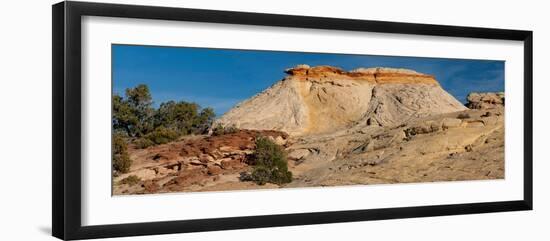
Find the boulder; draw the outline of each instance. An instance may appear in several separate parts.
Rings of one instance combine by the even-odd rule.
[[[438,131],[440,130],[440,127],[438,123],[432,121],[428,121],[426,122],[420,123],[416,125],[414,125],[404,130],[405,137],[409,137],[414,136],[420,134],[426,134]]]
[[[153,193],[157,192],[159,189],[160,188],[159,185],[151,180],[148,180],[147,182],[146,180],[142,186],[145,190],[146,192]]]
[[[461,119],[451,118],[444,118],[442,121],[442,127],[445,129],[451,128],[458,127],[462,124],[462,120]]]
[[[203,163],[213,162],[215,159],[211,156],[207,154],[203,154],[199,156],[199,161]]]
[[[277,136],[274,141],[277,145],[285,145],[287,141],[281,136]]]
[[[172,166],[171,167],[173,168],[168,168],[160,166],[152,169],[156,172],[156,175],[165,175],[169,173],[173,173],[174,171],[173,167],[174,168],[178,168],[178,166],[176,165]],[[177,171],[176,169],[175,171]]]
[[[473,128],[477,128],[484,127],[485,125],[483,121],[469,121],[466,126],[469,127]]]
[[[292,160],[298,160],[307,157],[311,152],[307,149],[298,149],[290,152],[287,157]]]
[[[505,97],[504,92],[493,92],[479,93],[473,92],[469,94],[467,98],[468,102],[466,106],[471,109],[490,109],[504,106],[505,102]]]
[[[230,152],[236,149],[232,148],[234,147],[228,146],[222,146],[218,149],[222,152]]]
[[[206,166],[207,164],[202,162],[198,160],[192,160],[188,163],[195,166]]]
[[[222,173],[223,172],[222,168],[216,165],[209,165],[207,168],[207,173],[210,175],[217,175]]]
[[[227,159],[221,160],[220,164],[222,168],[227,170],[230,169],[237,169],[245,165],[243,164],[245,163],[241,163],[241,161],[236,159],[229,159],[231,158]]]
[[[204,169],[205,168],[197,169],[199,168],[196,168],[192,169],[186,169],[181,171],[178,176],[168,183],[166,184],[175,184],[181,186],[187,186],[191,185],[200,184],[204,182],[205,178],[207,175]]]
[[[156,176],[156,171],[152,169],[141,169],[134,172],[130,173],[130,175],[134,175],[141,179],[142,180],[147,180],[154,179]]]

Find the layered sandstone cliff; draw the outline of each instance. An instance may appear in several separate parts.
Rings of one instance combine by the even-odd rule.
[[[310,67],[306,65],[300,65],[285,71],[288,75],[264,91],[237,105],[218,120],[216,124],[237,127],[241,130],[220,135],[188,136],[166,144],[140,149],[130,146],[129,151],[133,163],[130,172],[114,178],[113,194],[130,194],[199,191],[219,191],[247,189],[293,187],[308,187],[467,180],[504,179],[504,131],[504,93],[473,93],[468,96],[467,108],[446,92],[432,76],[405,69],[379,68],[364,68],[348,71],[329,66]],[[293,182],[282,185],[272,184],[262,185],[241,181],[240,173],[252,170],[247,160],[255,150],[254,139],[259,136],[265,136],[284,148],[287,155],[288,170],[293,174]],[[134,175],[139,181],[132,185],[123,181]]]
[[[224,125],[233,125],[239,128],[263,130],[278,130],[286,132],[292,135],[299,135],[331,132],[356,126],[393,126],[401,124],[412,119],[437,114],[460,111],[466,109],[462,104],[444,90],[433,76],[420,73],[412,70],[388,68],[361,68],[351,71],[347,71],[331,66],[320,66],[312,67],[305,65],[299,65],[285,71],[288,75],[283,79],[261,93],[239,104],[217,120],[217,124]]]

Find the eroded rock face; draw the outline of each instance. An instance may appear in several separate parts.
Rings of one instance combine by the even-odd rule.
[[[361,81],[380,84],[388,83],[395,84],[408,84],[417,83],[438,85],[438,83],[433,76],[424,74],[411,70],[406,69],[386,68],[381,67],[371,68],[360,68],[347,72],[338,67],[328,66],[321,66],[311,67],[307,65],[299,65],[293,68],[287,69],[284,71],[295,79],[306,81],[314,80],[319,81],[335,81],[348,79],[349,80]]]
[[[312,67],[305,65],[299,65],[284,71],[289,75],[261,93],[239,104],[220,118],[217,123],[223,125],[234,125],[239,128],[262,130],[269,129],[283,131],[295,136],[319,133],[325,133],[348,128],[355,125],[382,126],[391,126],[398,125],[413,118],[417,118],[437,114],[459,111],[466,109],[463,105],[441,88],[433,76],[406,69],[378,68],[361,68],[347,72],[339,68],[330,66],[322,66]]]
[[[489,92],[485,93],[470,93],[467,98],[468,102],[466,106],[471,109],[488,109],[500,107],[504,106],[505,98],[505,96],[503,92]]]
[[[115,185],[113,190],[114,194],[138,194],[202,190],[207,189],[208,185],[219,184],[218,179],[223,178],[231,178],[231,181],[238,181],[238,176],[240,172],[248,170],[247,158],[255,150],[255,137],[264,136],[282,145],[287,143],[288,135],[282,132],[267,130],[263,131],[251,130],[239,130],[234,133],[217,136],[192,136],[185,139],[144,149],[129,148],[130,157],[134,162],[129,173],[123,174],[114,178]],[[133,185],[119,184],[121,180],[130,176],[136,176],[140,180],[138,184]],[[227,182],[229,180],[222,180],[221,183]],[[240,185],[232,186],[238,189]]]
[[[501,107],[486,110],[470,109],[458,112],[429,116],[412,120],[400,126],[391,128],[378,126],[356,127],[344,131],[298,137],[294,144],[288,147],[291,159],[290,168],[296,179],[287,187],[331,186],[362,184],[397,183],[493,179],[504,178],[504,117]]]
[[[238,132],[221,136],[192,136],[182,140],[145,149],[128,148],[134,162],[129,173],[115,178],[115,183],[130,175],[135,175],[142,180],[136,185],[117,184],[113,189],[115,194],[123,194],[252,189],[264,188],[338,186],[344,185],[492,179],[504,178],[504,93],[473,93],[468,96],[468,109],[442,89],[434,78],[411,70],[383,68],[362,68],[347,72],[331,66],[310,67],[304,64],[287,70],[288,76],[263,92],[241,103],[218,120],[218,124],[235,126],[241,128]],[[282,146],[286,151],[289,170],[293,173],[293,182],[283,185],[269,184],[260,186],[254,183],[240,181],[239,173],[250,169],[247,159],[255,148],[254,139],[258,136],[264,136]]]

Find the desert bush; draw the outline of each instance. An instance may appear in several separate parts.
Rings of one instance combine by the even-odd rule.
[[[196,134],[206,134],[211,127],[214,121],[215,117],[215,113],[213,109],[211,108],[203,108],[199,114],[195,119],[194,123],[193,124],[192,132]]]
[[[240,130],[236,127],[234,126],[236,125],[233,125],[226,127],[224,131],[224,134],[231,134],[236,133]]]
[[[125,138],[124,140],[124,136],[116,132],[113,136],[113,157],[112,163],[113,169],[117,172],[124,173],[128,172],[131,166],[132,162],[127,151],[127,144]]]
[[[141,180],[142,179],[135,175],[131,175],[127,177],[119,181],[121,182],[118,183],[123,184],[127,184],[131,186],[138,184]]]
[[[160,126],[172,129],[177,131],[182,135],[190,134],[192,130],[193,120],[198,114],[199,106],[194,103],[169,101],[167,102],[161,103],[159,108],[156,112],[154,119],[155,126],[160,128]]]
[[[126,89],[124,97],[117,94],[113,95],[113,107],[112,126],[115,131],[125,133],[125,135],[136,140],[134,143],[140,148],[145,148],[157,144],[162,144],[177,139],[180,135],[199,134],[205,134],[211,127],[215,117],[215,111],[211,108],[202,108],[196,103],[181,101],[168,101],[160,104],[159,108],[155,109],[153,106],[152,96],[147,85],[141,84],[131,88]]]
[[[156,127],[162,126],[177,131],[180,135],[197,134],[205,134],[212,124],[215,116],[213,109],[209,108],[205,108],[201,110],[201,107],[197,104],[183,101],[177,102],[173,101],[169,101],[161,104],[154,117],[154,123]]]
[[[219,126],[214,127],[212,131],[212,135],[215,136],[219,136],[228,134],[232,134],[237,132],[240,130],[234,126],[234,125],[226,127],[225,127],[221,125],[217,125]]]
[[[134,143],[137,148],[143,149],[152,146],[167,143],[178,139],[180,135],[177,131],[167,128],[160,126],[162,127],[158,127],[153,131],[147,134],[141,138],[135,140]]]
[[[212,130],[212,135],[215,136],[219,136],[224,134],[224,127],[221,125],[219,125],[215,127]]]
[[[149,140],[155,144],[164,144],[172,141],[177,139],[179,137],[179,133],[177,131],[167,128],[161,126],[157,128],[153,131],[144,136],[144,138]]]
[[[292,182],[292,173],[288,169],[286,154],[282,148],[282,147],[265,137],[258,137],[255,142],[256,144],[256,148],[253,154],[251,163],[253,166],[253,170],[251,174],[245,173],[241,173],[240,177],[241,181],[252,181],[260,185],[267,183],[282,184]]]
[[[144,138],[141,138],[136,140],[135,139],[134,143],[137,148],[142,149],[152,146],[156,145],[155,144],[154,142],[148,139]]]

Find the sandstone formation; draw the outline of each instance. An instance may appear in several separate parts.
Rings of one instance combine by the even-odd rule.
[[[401,183],[490,179],[504,178],[504,116],[502,107],[485,110],[468,110],[419,118],[394,128],[376,127],[366,127],[325,134],[297,137],[287,149],[293,159],[289,162],[296,179],[286,187],[328,186],[363,184]]]
[[[286,144],[288,136],[284,133],[276,131],[265,131],[241,130],[237,132],[220,136],[192,136],[173,142],[144,149],[138,149],[134,147],[129,147],[130,157],[133,161],[130,172],[116,177],[113,180],[115,184],[113,190],[113,194],[137,194],[171,192],[187,191],[224,190],[223,185],[224,181],[229,180],[236,183],[232,185],[230,189],[243,189],[250,188],[253,184],[238,182],[239,173],[248,170],[247,158],[255,148],[254,140],[258,136],[265,136],[282,145]],[[136,176],[141,181],[135,185],[121,184],[120,181],[130,176]],[[273,186],[267,185],[266,188]]]
[[[284,71],[289,75],[261,93],[239,104],[220,118],[216,123],[223,125],[233,125],[241,129],[274,130],[283,131],[292,135],[303,135],[319,133],[326,133],[358,125],[395,126],[403,123],[413,118],[418,118],[435,114],[447,113],[465,110],[464,106],[444,90],[440,86],[433,76],[420,73],[411,70],[387,68],[361,68],[347,72],[339,68],[328,66],[310,67],[306,65],[300,65]]]
[[[215,123],[240,128],[237,132],[218,136],[209,135],[185,137],[177,141],[144,149],[129,148],[130,157],[134,162],[129,173],[114,178],[113,194],[135,194],[192,191],[202,191],[292,187],[307,187],[468,180],[495,179],[504,179],[504,93],[473,93],[468,96],[467,108],[446,92],[432,76],[405,69],[377,68],[361,68],[347,72],[338,68],[327,66],[310,67],[306,65],[300,65],[285,71],[288,76],[261,93],[239,104],[219,119]],[[265,136],[284,148],[287,153],[289,171],[293,173],[293,182],[283,185],[267,184],[261,186],[251,182],[239,181],[239,172],[250,171],[249,158],[255,148],[254,139],[259,136]],[[132,185],[121,181],[130,176],[139,177],[139,183]]]
[[[467,97],[468,103],[465,105],[469,108],[474,109],[484,109],[495,108],[504,106],[504,104],[505,96],[503,92],[490,92],[488,93],[470,93]]]

